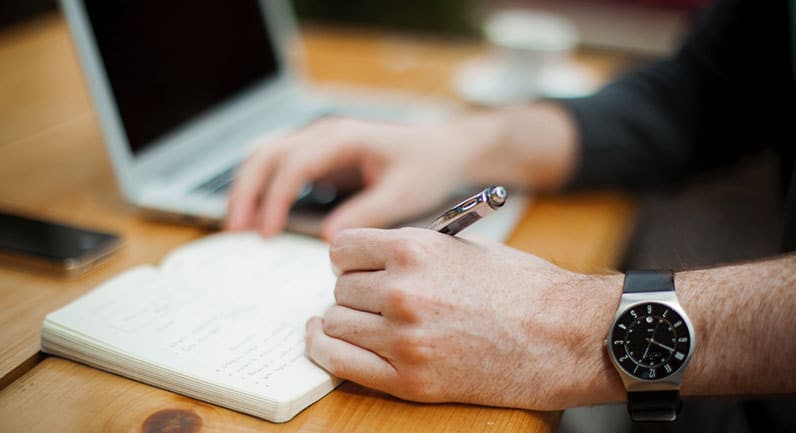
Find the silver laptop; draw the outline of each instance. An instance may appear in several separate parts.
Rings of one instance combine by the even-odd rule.
[[[245,158],[255,138],[287,129],[300,127],[323,115],[336,114],[399,118],[407,114],[398,106],[337,106],[303,88],[288,61],[289,47],[296,42],[297,32],[289,2],[277,0],[236,0],[231,2],[175,0],[166,1],[146,0],[115,2],[104,0],[62,0],[62,4],[83,65],[118,181],[127,199],[139,207],[167,215],[205,222],[217,221],[225,217],[226,193],[236,166]],[[304,196],[312,198],[313,190],[305,188]],[[319,200],[330,200],[327,188]]]
[[[229,187],[236,167],[248,154],[254,139],[298,128],[322,116],[332,114],[419,122],[443,116],[446,108],[419,107],[416,100],[394,104],[332,100],[307,90],[292,68],[298,34],[290,3],[285,0],[239,0],[224,2],[205,0],[142,0],[119,2],[104,0],[61,0],[91,91],[118,182],[129,202],[154,214],[202,224],[215,224],[224,218]],[[322,213],[343,198],[327,185],[305,187],[287,224],[291,230],[316,234]],[[488,238],[504,240],[524,207],[525,200],[517,196],[488,223],[478,224]]]

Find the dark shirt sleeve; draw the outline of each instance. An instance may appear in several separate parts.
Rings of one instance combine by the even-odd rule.
[[[612,186],[637,189],[670,185],[692,174],[735,161],[741,156],[768,147],[781,145],[778,140],[793,121],[793,80],[790,52],[787,1],[724,0],[719,2],[707,11],[674,57],[643,68],[621,78],[591,97],[561,101],[572,113],[578,125],[581,155],[578,168],[570,186],[574,188]]]

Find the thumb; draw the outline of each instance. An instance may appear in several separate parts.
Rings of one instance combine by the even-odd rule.
[[[323,238],[330,239],[339,231],[347,228],[362,227],[384,227],[398,222],[412,215],[414,210],[409,206],[405,206],[412,201],[405,199],[407,195],[401,186],[402,184],[394,179],[386,178],[371,187],[360,192],[340,205],[327,216],[322,227]]]

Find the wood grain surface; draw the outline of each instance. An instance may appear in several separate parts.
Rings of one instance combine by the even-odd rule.
[[[553,431],[561,414],[554,412],[543,413],[512,409],[503,409],[453,404],[420,404],[403,401],[347,382],[287,423],[275,424],[178,395],[78,364],[56,358],[47,358],[27,374],[0,392],[0,432],[140,432],[144,433],[235,432],[386,432],[432,432],[436,433],[470,431],[515,432],[539,433]]]
[[[454,405],[421,405],[402,401],[347,383],[289,423],[277,425],[203,403],[61,359],[42,356],[39,352],[39,329],[44,316],[125,269],[141,264],[156,263],[172,248],[209,233],[203,229],[147,219],[128,205],[118,191],[67,28],[58,14],[0,33],[0,209],[118,232],[124,237],[124,248],[82,277],[68,278],[0,265],[0,432],[201,431],[519,431],[553,431],[560,414]],[[487,47],[470,42],[315,27],[303,31],[307,75],[318,84],[342,83],[394,89],[438,97],[453,97],[449,76],[460,62],[485,53]],[[634,221],[634,203],[628,198],[611,192],[575,196],[539,198],[527,211],[508,243],[579,271],[601,271],[617,265]],[[626,62],[623,56],[583,52],[578,58],[603,77],[609,77]]]

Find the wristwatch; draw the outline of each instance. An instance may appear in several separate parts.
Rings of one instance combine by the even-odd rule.
[[[625,276],[623,293],[620,304],[605,342],[610,359],[620,375],[628,394],[628,410],[632,420],[636,422],[663,422],[676,420],[681,406],[679,392],[683,374],[695,347],[695,336],[692,325],[678,301],[675,291],[672,271],[630,271]]]

